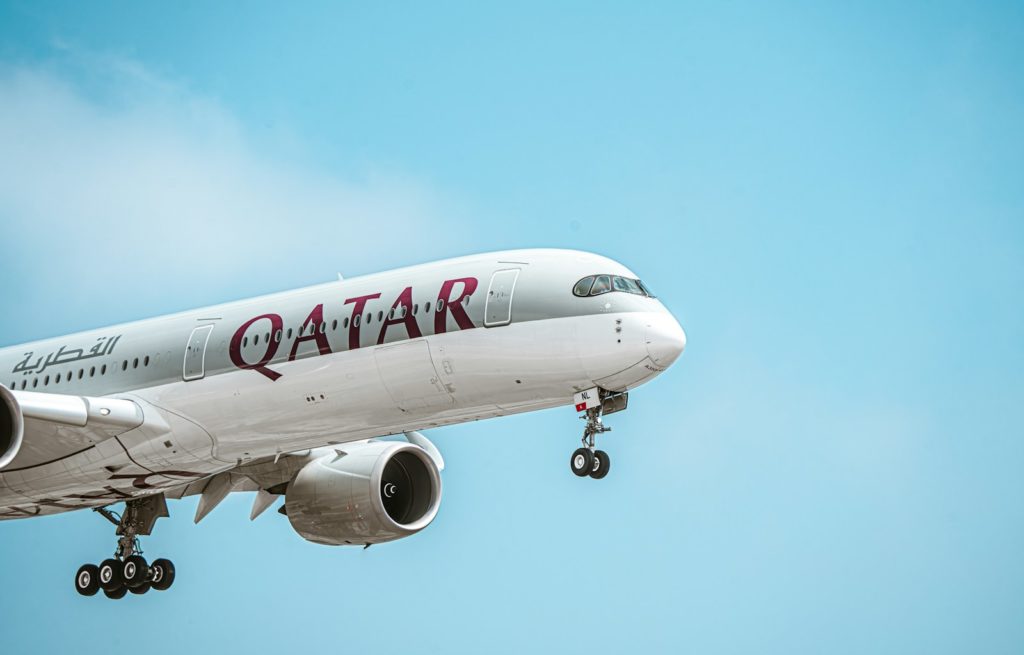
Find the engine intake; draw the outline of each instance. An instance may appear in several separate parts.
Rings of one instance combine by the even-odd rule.
[[[421,448],[412,444],[380,441],[354,445],[318,458],[305,465],[290,482],[285,495],[286,513],[293,528],[306,540],[331,545],[383,543],[411,535],[426,527],[436,517],[442,495],[440,473],[433,459]]]
[[[24,417],[20,406],[13,393],[4,386],[0,386],[0,471],[12,462],[19,452],[22,443],[24,431]]]

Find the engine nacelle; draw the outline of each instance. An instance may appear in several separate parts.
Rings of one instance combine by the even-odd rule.
[[[289,483],[285,496],[286,513],[292,526],[303,538],[318,543],[332,545],[383,543],[411,535],[426,527],[436,516],[441,500],[441,479],[437,465],[424,449],[409,443],[373,441],[367,443],[338,446],[338,450],[307,463]]]
[[[24,431],[24,417],[21,407],[12,392],[0,384],[0,470],[12,462],[18,453],[22,443]]]

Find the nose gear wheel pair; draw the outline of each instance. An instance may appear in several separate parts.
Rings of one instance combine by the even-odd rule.
[[[596,406],[585,410],[585,414],[579,418],[586,421],[582,441],[582,446],[574,451],[570,459],[570,468],[577,477],[590,477],[594,479],[602,479],[607,475],[610,469],[610,456],[604,451],[596,448],[596,436],[605,432],[609,432],[612,428],[603,424],[602,419],[603,414],[621,410],[626,407],[624,400],[609,403],[609,400],[622,399],[626,394],[615,395],[599,390],[603,401]],[[614,408],[606,412],[606,407]]]
[[[591,450],[585,447],[581,447],[574,452],[571,458],[570,465],[574,474],[580,477],[584,477],[588,476],[595,479],[600,479],[605,477],[610,469],[610,460],[608,454],[602,450]]]

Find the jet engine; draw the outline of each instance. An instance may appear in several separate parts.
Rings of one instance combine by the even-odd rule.
[[[2,469],[14,460],[21,446],[24,430],[24,418],[22,409],[12,392],[0,384],[0,469]]]
[[[364,443],[338,446],[335,450],[308,463],[295,474],[285,492],[285,510],[292,527],[304,538],[313,542],[331,545],[359,544],[366,545],[390,541],[411,535],[426,527],[436,517],[441,497],[441,481],[438,466],[425,450],[414,444],[383,441],[371,441]]]

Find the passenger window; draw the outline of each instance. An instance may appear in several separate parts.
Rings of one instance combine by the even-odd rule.
[[[359,327],[360,323],[361,315],[356,315],[353,319],[353,327]]]
[[[274,339],[276,343],[280,343],[280,342],[282,338],[282,330],[278,329],[279,330],[276,330],[274,335]]]
[[[430,308],[431,304],[429,301],[425,303],[424,307],[424,311],[425,313],[429,313],[430,312]]]
[[[346,329],[348,328],[349,324],[349,319],[347,316],[343,321],[343,328]]]
[[[338,322],[336,319],[332,321],[332,331],[336,331],[338,326]]]
[[[589,276],[584,278],[577,283],[573,290],[574,295],[582,297],[589,295],[594,282],[595,276]]]
[[[107,365],[103,364],[101,368],[101,374],[105,376],[107,369]],[[94,376],[95,371],[95,367],[92,367],[90,371],[90,377]]]
[[[597,295],[609,292],[611,289],[611,283],[610,276],[606,275],[601,275],[596,277],[594,284],[590,292],[591,296]]]
[[[413,315],[418,314],[419,310],[419,305],[417,302],[413,307]]]
[[[378,311],[378,315],[377,316],[378,322],[382,321],[383,319],[383,311]]]
[[[150,362],[150,358],[149,356],[145,356],[143,364],[147,368]]]
[[[80,369],[78,372],[78,379],[82,379],[84,375],[84,369]]]
[[[444,299],[439,299],[436,304],[436,312],[439,313],[443,312],[445,303]]]

